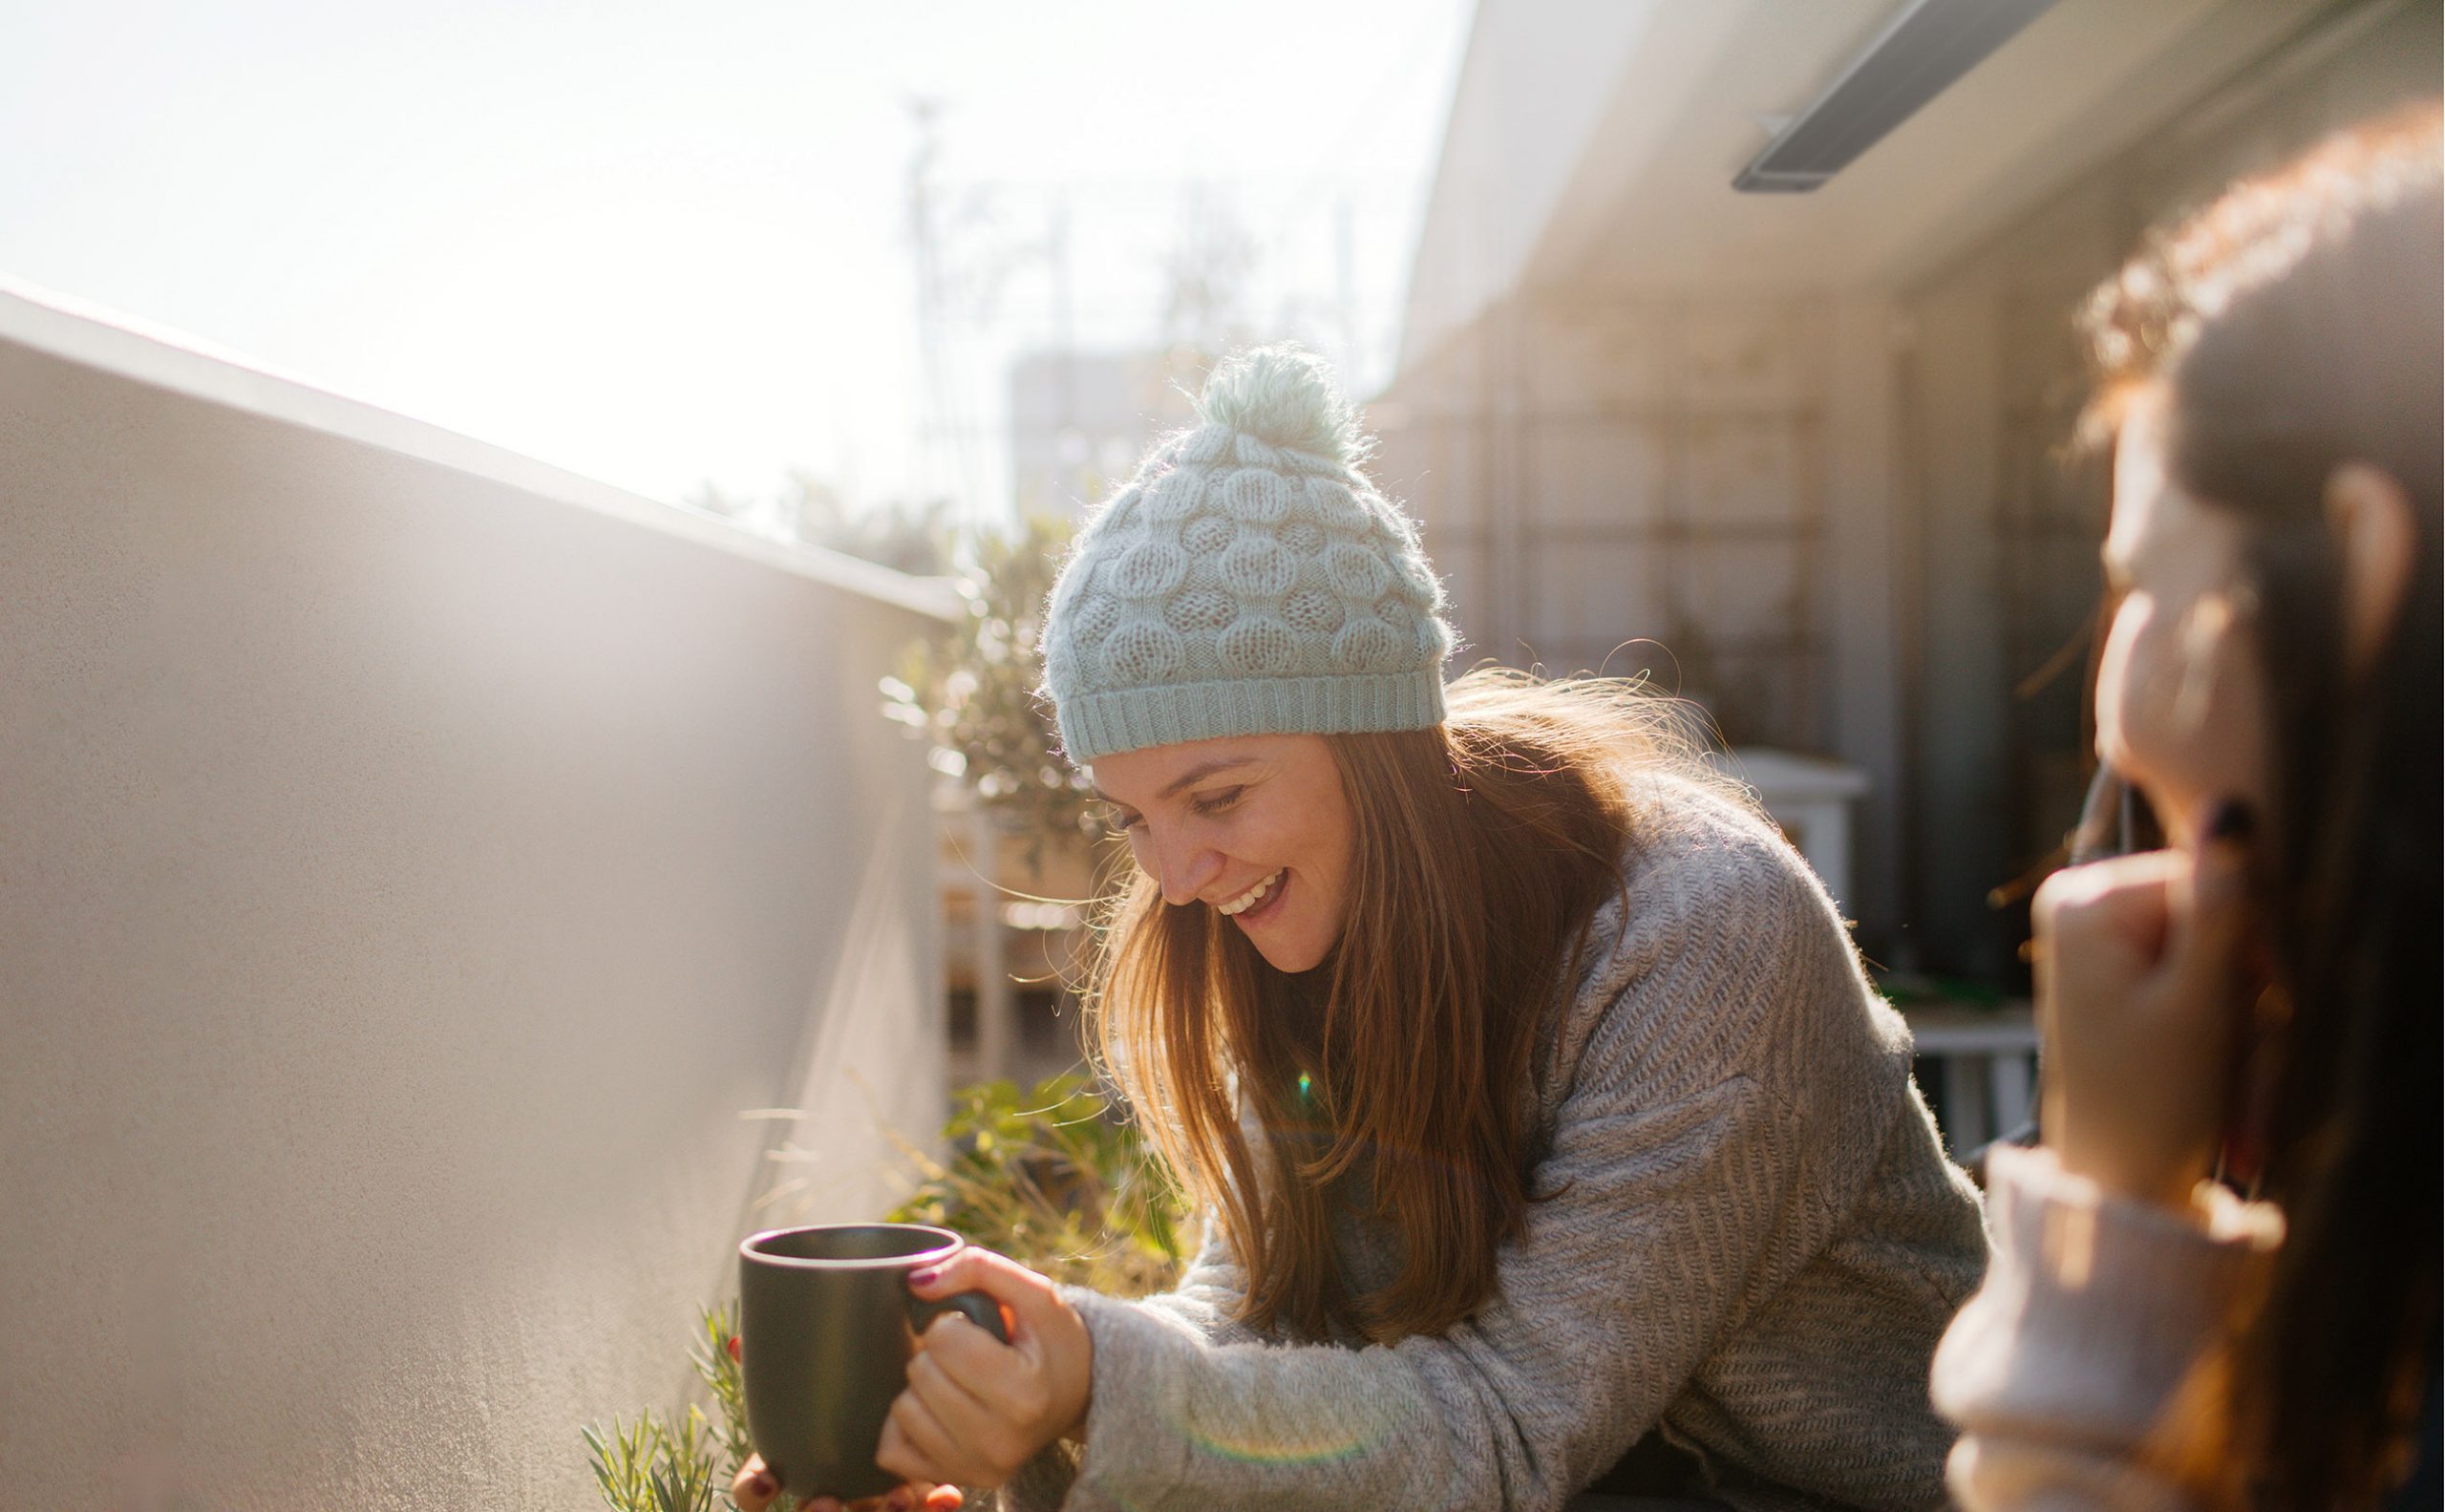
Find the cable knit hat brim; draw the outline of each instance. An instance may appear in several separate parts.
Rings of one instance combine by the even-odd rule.
[[[1254,679],[1222,679],[1201,684],[1147,686],[1080,695],[1057,704],[1061,741],[1071,759],[1082,765],[1128,750],[1225,736],[1315,733],[1379,733],[1421,729],[1441,722],[1446,713],[1440,665],[1393,676],[1353,677],[1325,675]]]

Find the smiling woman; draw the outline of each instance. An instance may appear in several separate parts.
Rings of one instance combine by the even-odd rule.
[[[1141,871],[1163,903],[1179,909],[1202,902],[1232,922],[1269,966],[1285,973],[1304,972],[1322,963],[1339,936],[1349,879],[1352,814],[1331,746],[1317,735],[1261,735],[1162,746],[1114,755],[1095,764],[1098,795],[1113,805],[1115,823],[1128,839]]]
[[[930,1331],[886,1432],[881,1463],[916,1484],[1002,1485],[1005,1506],[1559,1507],[1591,1487],[1760,1505],[1811,1497],[1869,1508],[1935,1506],[1948,1434],[1926,1404],[1926,1357],[1985,1261],[1975,1199],[1911,1088],[1907,1031],[1867,985],[1836,909],[1792,848],[1679,737],[1669,704],[1620,684],[1481,672],[1443,685],[1452,637],[1414,525],[1364,478],[1364,440],[1314,358],[1277,350],[1244,353],[1213,374],[1195,429],[1166,442],[1082,530],[1048,611],[1047,675],[1068,756],[1086,766],[1134,849],[1138,875],[1108,904],[1092,1002],[1104,1065],[1209,1216],[1205,1246],[1176,1292],[1133,1303],[1063,1288],[978,1250],[912,1284],[921,1296],[975,1287],[1001,1297],[1016,1323],[1007,1346],[953,1323]]]

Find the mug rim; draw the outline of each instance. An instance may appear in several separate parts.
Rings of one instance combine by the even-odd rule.
[[[948,1258],[967,1245],[963,1237],[951,1230],[929,1225],[880,1222],[804,1225],[770,1229],[752,1234],[740,1242],[739,1253],[743,1262],[795,1268],[826,1269],[924,1265]],[[779,1255],[757,1249],[758,1244],[784,1236],[814,1232],[879,1228],[912,1231],[935,1236],[944,1242],[931,1248],[904,1255],[828,1258]]]

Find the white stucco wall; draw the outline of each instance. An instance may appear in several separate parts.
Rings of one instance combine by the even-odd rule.
[[[797,1141],[820,1153],[791,1213],[870,1215],[894,1186],[882,1124],[923,1139],[941,1116],[942,1050],[926,775],[918,750],[877,715],[876,679],[928,621],[927,586],[819,554],[760,544],[461,438],[0,292],[0,1508],[578,1508],[594,1504],[579,1424],[679,1399],[694,1302],[717,1296],[773,1171],[759,1154],[789,1131],[743,1109],[803,1106]]]

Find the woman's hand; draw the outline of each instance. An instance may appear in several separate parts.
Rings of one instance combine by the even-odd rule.
[[[2229,804],[2198,833],[2197,851],[2168,850],[2111,859],[2057,872],[2038,890],[2032,907],[2036,1011],[2045,1054],[2044,1136],[2066,1170],[2087,1177],[2112,1194],[2184,1207],[2197,1182],[2208,1174],[2227,1118],[2250,981],[2242,959],[2250,920],[2245,812]]]
[[[897,1489],[884,1497],[865,1499],[845,1504],[835,1498],[819,1496],[800,1503],[802,1512],[914,1512],[921,1507],[929,1512],[956,1512],[965,1499],[955,1486],[911,1484]],[[758,1456],[751,1455],[735,1475],[731,1496],[741,1512],[764,1512],[778,1498],[780,1487]]]
[[[1083,1430],[1092,1382],[1092,1342],[1083,1320],[1048,1280],[1010,1260],[969,1246],[940,1267],[911,1276],[910,1288],[928,1301],[968,1290],[982,1290],[1001,1304],[1010,1324],[1008,1346],[956,1313],[946,1313],[929,1326],[908,1369],[908,1387],[893,1403],[877,1459],[882,1468],[913,1481],[983,1486],[1001,1486],[1045,1445]]]

